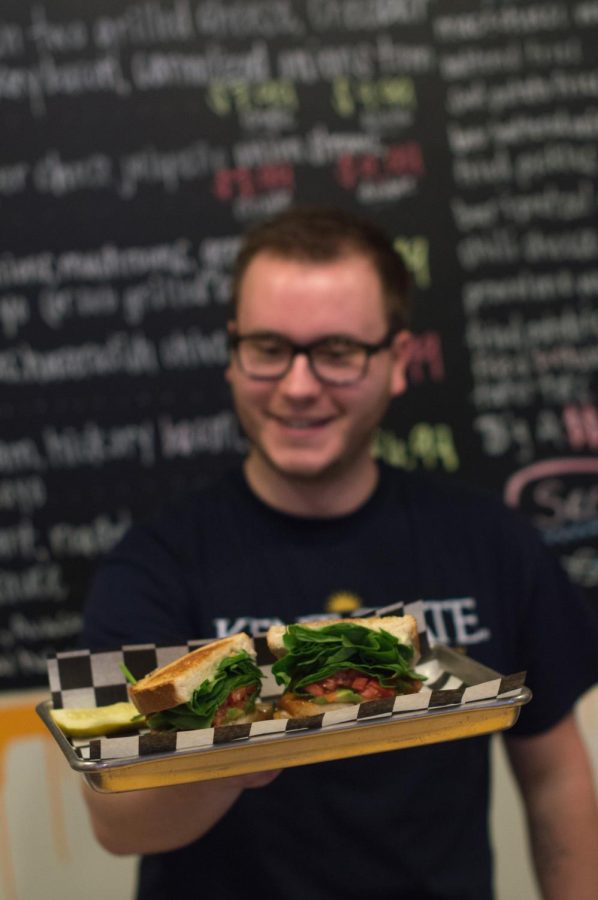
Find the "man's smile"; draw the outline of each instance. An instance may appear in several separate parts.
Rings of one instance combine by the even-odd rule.
[[[267,417],[282,427],[296,430],[305,431],[311,429],[321,428],[327,425],[333,421],[335,417],[331,415],[318,417],[301,417],[289,415],[282,415],[274,413],[269,413]]]

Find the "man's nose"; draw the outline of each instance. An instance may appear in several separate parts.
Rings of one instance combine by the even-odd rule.
[[[288,370],[279,383],[280,387],[286,394],[300,397],[307,396],[320,392],[322,385],[311,369],[308,357],[306,353],[298,352],[294,357]]]

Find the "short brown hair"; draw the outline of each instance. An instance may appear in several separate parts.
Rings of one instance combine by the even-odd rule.
[[[243,277],[253,259],[262,251],[283,258],[317,263],[333,261],[350,254],[363,255],[370,260],[380,278],[388,323],[391,331],[397,331],[406,326],[409,314],[409,276],[404,262],[384,232],[372,222],[357,215],[340,209],[324,207],[293,207],[248,230],[243,238],[233,271],[231,307],[230,315],[233,320],[236,316]]]

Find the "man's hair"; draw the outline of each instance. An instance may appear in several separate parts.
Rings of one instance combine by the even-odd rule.
[[[331,262],[353,254],[364,256],[371,262],[380,279],[389,329],[394,332],[406,326],[409,315],[409,276],[404,262],[384,232],[372,222],[352,213],[339,209],[324,207],[295,207],[285,211],[247,231],[242,241],[233,272],[231,306],[230,314],[232,319],[236,317],[243,278],[252,260],[260,253],[266,253],[284,259],[315,263]]]

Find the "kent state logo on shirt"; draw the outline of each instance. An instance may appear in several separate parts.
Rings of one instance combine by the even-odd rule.
[[[479,619],[476,600],[472,597],[423,600],[423,606],[428,634],[432,641],[463,648],[487,642],[491,637],[490,629],[482,625]],[[271,625],[284,624],[281,619],[276,617],[270,618],[244,616],[232,618],[222,617],[213,620],[216,637],[222,638],[241,631],[246,631],[254,636],[267,630]],[[324,615],[349,613],[365,605],[359,596],[349,591],[338,591],[328,597],[324,605]],[[322,613],[301,616],[297,621],[305,621],[320,618]]]

